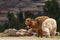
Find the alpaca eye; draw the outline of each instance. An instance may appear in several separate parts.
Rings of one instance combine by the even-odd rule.
[[[28,22],[30,21],[28,20],[27,20]]]

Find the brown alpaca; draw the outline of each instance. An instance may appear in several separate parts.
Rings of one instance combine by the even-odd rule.
[[[40,16],[34,19],[34,20],[30,18],[27,18],[25,22],[25,24],[26,24],[28,28],[30,28],[38,33],[38,35],[41,35],[42,36],[44,32],[42,30],[42,22],[45,22],[43,21],[50,17],[46,16]]]

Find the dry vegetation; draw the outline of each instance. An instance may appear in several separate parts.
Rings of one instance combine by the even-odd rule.
[[[51,38],[44,38],[46,37],[41,38],[41,37],[29,36],[31,37],[25,36],[26,37],[22,36],[24,37],[0,37],[0,40],[13,40],[11,39],[16,40],[60,40],[60,38],[57,37],[53,38],[49,37]]]

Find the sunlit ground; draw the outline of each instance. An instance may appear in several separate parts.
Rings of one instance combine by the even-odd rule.
[[[60,40],[60,36],[53,36],[47,37],[43,36],[41,39],[41,37],[33,36],[2,36],[1,32],[0,34],[0,40]]]
[[[45,38],[47,37],[44,37],[40,38],[42,37],[30,36],[25,36],[13,37],[7,36],[9,37],[0,37],[0,40],[60,40],[60,37],[58,36],[52,37],[54,36],[49,37]]]

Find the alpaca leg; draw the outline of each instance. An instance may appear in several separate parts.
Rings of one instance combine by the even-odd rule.
[[[50,35],[49,29],[47,28],[46,29],[45,27],[44,32],[45,30],[44,35],[47,37],[51,36]]]
[[[55,28],[50,32],[51,36],[55,36],[56,34],[56,28]]]
[[[54,29],[53,32],[53,36],[57,35],[56,34],[56,29]]]

